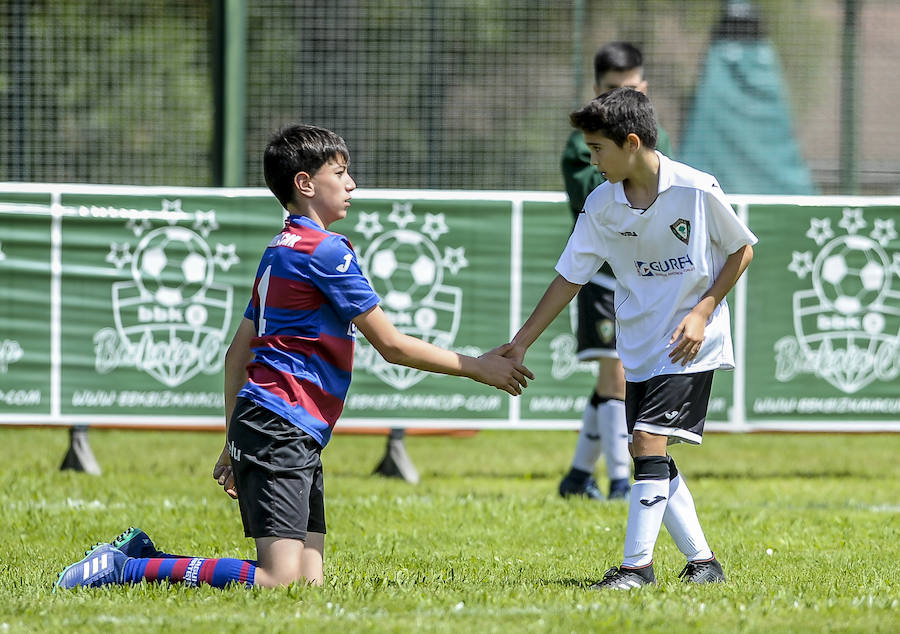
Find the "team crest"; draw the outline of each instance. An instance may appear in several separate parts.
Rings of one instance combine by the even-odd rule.
[[[691,228],[690,221],[682,218],[680,218],[670,225],[670,229],[675,237],[685,244],[689,243]]]
[[[784,337],[775,344],[777,381],[785,382],[802,373],[815,374],[846,394],[853,394],[876,380],[886,381],[895,379],[900,373],[897,354],[900,349],[900,293],[892,289],[893,276],[900,275],[900,252],[887,248],[898,236],[892,219],[875,219],[871,230],[860,209],[844,209],[838,226],[846,231],[836,235],[831,226],[831,218],[813,218],[806,236],[814,241],[818,250],[794,251],[788,269],[802,280],[809,280],[811,288],[793,294],[793,316],[795,337]]]
[[[181,211],[181,201],[163,201],[163,210],[122,210],[129,219],[125,225],[135,240],[111,244],[106,259],[118,272],[127,273],[131,279],[113,283],[111,287],[114,328],[103,328],[94,335],[95,366],[99,373],[108,373],[121,366],[134,367],[170,387],[178,386],[201,372],[208,374],[217,373],[221,366],[224,343],[231,320],[233,288],[214,281],[216,268],[227,270],[239,261],[233,245],[216,244],[214,254],[207,240],[211,232],[218,229],[214,211],[189,213]],[[163,221],[163,226],[153,228],[154,221]]]
[[[418,226],[419,217],[412,212],[412,203],[395,203],[386,220],[395,227],[383,227],[378,212],[361,212],[355,229],[370,242],[362,249],[360,264],[381,300],[381,306],[399,331],[445,348],[453,346],[460,324],[463,289],[447,284],[448,278],[468,266],[463,247],[444,246],[442,252],[438,246],[441,236],[449,231],[444,213],[425,213],[423,221]],[[385,362],[369,344],[361,341],[357,348],[355,367],[369,370],[384,382],[400,390],[409,388],[428,376],[427,372]]]

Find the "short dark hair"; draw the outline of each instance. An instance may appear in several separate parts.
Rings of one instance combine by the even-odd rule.
[[[638,68],[643,66],[643,56],[640,50],[629,42],[617,41],[606,44],[597,51],[594,58],[594,72],[595,82],[599,85],[604,74],[610,71],[622,72]]]
[[[634,133],[639,137],[644,146],[655,150],[658,137],[658,128],[654,109],[648,97],[641,92],[629,87],[620,87],[608,91],[595,98],[582,108],[570,114],[570,121],[573,127],[588,133],[598,132],[615,142],[618,146],[622,147],[628,135]]]
[[[294,176],[299,172],[306,172],[313,176],[327,161],[339,156],[349,162],[349,150],[344,140],[332,131],[314,126],[298,124],[292,124],[281,129],[272,136],[264,151],[264,176],[266,184],[285,209],[293,199],[294,185]]]

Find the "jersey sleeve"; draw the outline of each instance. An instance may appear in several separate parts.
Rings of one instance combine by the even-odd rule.
[[[738,217],[718,183],[714,181],[712,188],[704,192],[708,217],[708,223],[711,241],[722,249],[726,254],[732,254],[745,245],[752,245],[757,243],[758,239],[750,230],[742,220]]]
[[[555,267],[556,271],[563,277],[570,282],[583,285],[587,283],[605,262],[605,258],[600,254],[607,253],[605,240],[596,223],[588,214],[582,213],[578,217],[573,231]]]
[[[310,274],[315,284],[328,299],[341,319],[348,322],[378,304],[379,298],[362,272],[355,253],[347,239],[342,236],[334,235],[324,240],[315,250],[310,261]]]

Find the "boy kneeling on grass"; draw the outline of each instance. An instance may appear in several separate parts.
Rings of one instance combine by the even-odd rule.
[[[226,443],[212,474],[231,497],[238,499],[245,535],[256,540],[257,561],[174,556],[158,551],[144,532],[131,527],[110,543],[100,544],[62,572],[55,587],[96,586],[157,581],[224,587],[232,583],[273,587],[300,581],[322,584],[325,531],[323,474],[320,455],[342,410],[351,379],[355,335],[357,328],[387,361],[427,371],[467,377],[519,396],[533,374],[519,362],[503,356],[508,344],[476,358],[451,352],[399,332],[384,314],[347,238],[326,229],[347,214],[355,184],[348,171],[349,151],[343,139],[328,130],[295,124],[280,131],[270,140],[264,155],[265,182],[289,214],[282,231],[272,239],[261,258],[250,301],[225,358]]]
[[[750,263],[757,238],[736,215],[713,176],[673,161],[655,150],[658,129],[652,104],[644,94],[631,88],[616,88],[601,95],[570,116],[573,126],[582,131],[593,163],[607,180],[588,195],[571,236],[557,264],[558,274],[512,342],[508,355],[520,362],[536,339],[606,261],[610,264],[616,281],[615,304],[618,355],[626,373],[625,407],[635,481],[631,491],[623,560],[592,587],[598,589],[626,589],[654,583],[653,550],[662,523],[688,561],[680,576],[687,581],[699,583],[725,581],[723,570],[704,538],[691,495],[666,448],[671,442],[701,443],[714,370],[734,368],[728,306],[724,298]]]

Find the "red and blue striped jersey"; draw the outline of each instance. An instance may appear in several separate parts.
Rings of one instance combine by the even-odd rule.
[[[300,427],[324,447],[330,439],[333,428],[342,410],[351,379],[355,334],[351,320],[376,305],[379,299],[360,268],[351,244],[344,236],[326,230],[307,217],[292,215],[287,218],[283,231],[270,242],[260,261],[251,297],[244,316],[254,322],[257,335],[250,341],[255,357],[247,367],[249,380],[237,395],[249,399]]]

